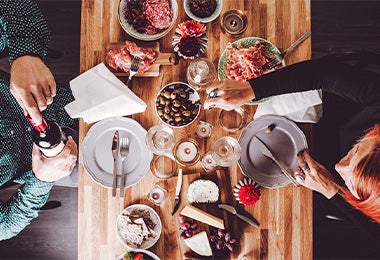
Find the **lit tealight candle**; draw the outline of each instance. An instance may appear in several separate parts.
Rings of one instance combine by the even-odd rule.
[[[185,162],[190,162],[194,160],[197,155],[198,151],[196,146],[191,142],[186,141],[179,144],[179,145],[177,149],[177,157],[180,161]]]
[[[241,34],[246,30],[247,26],[247,19],[244,13],[240,10],[234,9],[235,10],[230,10],[224,13],[222,16],[221,22],[222,30],[232,35],[237,35]]]

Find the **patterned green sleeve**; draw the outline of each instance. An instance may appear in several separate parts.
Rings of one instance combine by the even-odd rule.
[[[38,211],[46,202],[49,196],[49,193],[54,183],[49,183],[38,180],[35,176],[33,172],[29,171],[15,181],[22,184],[17,193],[13,195],[9,201],[5,203],[0,202],[0,240],[3,240],[11,238],[15,236],[25,228],[32,220],[38,216]]]
[[[38,6],[33,0],[0,0],[0,51],[8,46],[9,50],[10,64],[17,58],[24,55],[29,55],[38,56],[42,58],[47,55],[47,49],[50,38],[50,31],[45,19]]]

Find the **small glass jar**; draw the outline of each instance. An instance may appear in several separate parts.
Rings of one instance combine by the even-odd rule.
[[[187,80],[189,84],[197,90],[199,90],[203,87],[205,87],[213,82],[216,78],[216,71],[215,67],[212,62],[204,58],[200,58],[196,59],[190,63],[187,69]]]
[[[157,183],[150,191],[147,196],[150,201],[157,205],[160,205],[163,201],[165,197],[165,194],[166,190],[161,187]]]
[[[174,157],[179,164],[186,166],[190,166],[196,164],[199,160],[200,156],[199,151],[199,146],[196,140],[195,140],[191,138],[185,138],[180,140],[174,145],[173,151]]]
[[[215,160],[212,155],[212,152],[206,152],[208,153],[204,154],[201,160],[201,163],[203,167],[206,172],[212,170],[217,164]]]
[[[206,139],[207,138],[211,136],[211,134],[213,126],[209,123],[203,121],[199,121],[197,125],[196,124],[195,132],[198,137]]]
[[[147,131],[146,138],[145,137],[146,144],[149,150],[158,155],[170,154],[171,153],[175,143],[175,137],[174,132],[170,127],[163,125],[156,125],[152,127]]]
[[[241,148],[239,142],[234,138],[227,136],[223,136],[215,141],[212,146],[212,155],[217,164],[218,165],[224,167],[228,167],[237,162],[239,159],[241,155]]]

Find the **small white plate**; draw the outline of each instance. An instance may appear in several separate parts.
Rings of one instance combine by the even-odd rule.
[[[196,21],[204,23],[208,23],[213,21],[220,15],[223,5],[223,0],[216,0],[216,8],[213,14],[212,14],[208,17],[202,18],[197,16],[191,12],[190,5],[190,0],[184,0],[184,8],[187,15],[192,19]]]
[[[152,208],[146,205],[142,204],[133,204],[124,209],[119,215],[117,219],[116,226],[117,235],[121,243],[131,250],[142,249],[147,249],[151,247],[157,242],[160,237],[162,230],[162,224],[159,216],[157,212]],[[120,231],[120,228],[119,223],[123,213],[131,212],[131,211],[135,209],[137,209],[148,210],[150,214],[151,219],[156,225],[153,230],[156,234],[157,234],[155,238],[151,237],[146,241],[145,240],[139,248],[132,246],[134,245],[127,244]]]
[[[125,166],[124,171],[126,174],[126,180],[125,187],[131,186],[137,182],[148,173],[153,155],[148,149],[145,143],[145,138],[147,131],[136,121],[130,118],[122,117],[116,117],[99,121],[91,127],[83,141],[82,153],[84,166],[94,181],[107,187],[112,187],[114,160],[111,151],[113,136],[117,129],[119,132],[120,138],[127,137],[130,139],[130,152],[125,160]],[[117,187],[120,187],[120,176],[122,168],[121,158],[118,159],[118,176]]]

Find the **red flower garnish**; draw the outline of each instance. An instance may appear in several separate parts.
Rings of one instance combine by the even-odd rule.
[[[238,192],[238,196],[241,203],[248,206],[254,205],[259,199],[261,195],[259,188],[252,184],[247,184],[249,185],[245,185],[241,186]]]
[[[199,22],[192,20],[187,20],[178,25],[179,29],[179,34],[183,37],[188,36],[199,37],[204,33],[206,29],[205,25]]]
[[[187,57],[192,57],[196,55],[199,51],[201,47],[201,45],[197,37],[187,36],[182,38],[181,39],[178,45],[178,51],[183,55]]]

